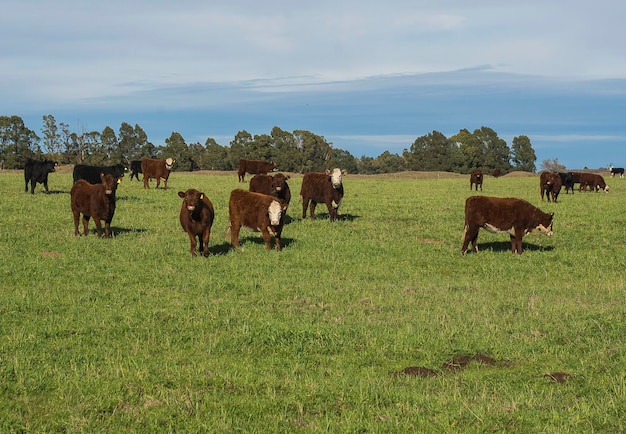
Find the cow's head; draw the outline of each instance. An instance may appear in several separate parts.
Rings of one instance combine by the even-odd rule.
[[[603,189],[605,193],[608,193],[609,191],[609,186],[607,185],[605,185]]]
[[[183,199],[183,205],[189,212],[193,212],[203,199],[205,194],[194,189],[189,189],[185,192],[179,191],[178,196]]]
[[[272,185],[272,190],[279,192],[285,189],[287,180],[290,179],[290,176],[282,174],[283,173],[278,173],[273,176]]]
[[[550,213],[545,215],[535,228],[532,229],[531,232],[539,232],[547,236],[553,236],[553,221],[554,213]]]
[[[108,174],[100,173],[101,182],[104,187],[105,195],[110,196],[114,195],[117,187],[121,180],[120,178],[116,178],[111,175],[112,174]]]
[[[338,168],[336,168],[332,170],[333,171],[327,170],[326,172],[333,187],[333,188],[338,189],[342,184],[342,177],[346,175],[347,175],[347,171],[343,169],[343,171]]]
[[[273,200],[270,204],[268,208],[268,215],[271,226],[279,226],[282,220],[283,206],[279,200]]]
[[[56,171],[55,167],[59,164],[51,160],[45,160],[44,163],[44,168],[46,172],[54,172]]]
[[[171,170],[175,161],[175,159],[171,158],[167,158],[165,161],[165,163],[167,170]]]

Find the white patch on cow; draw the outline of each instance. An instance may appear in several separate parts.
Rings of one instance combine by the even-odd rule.
[[[492,233],[507,233],[511,235],[515,235],[515,230],[513,226],[509,229],[502,229],[498,228],[495,226],[488,223],[485,223],[484,228],[488,231]]]
[[[341,199],[339,202],[335,202],[334,199],[331,204],[334,209],[338,209],[340,205],[341,201]]]
[[[336,189],[340,187],[342,183],[342,171],[338,168],[334,168],[330,174],[331,182],[334,188]]]
[[[268,209],[268,213],[271,225],[276,226],[280,224],[281,216],[282,212],[282,208],[279,202],[277,201],[272,201]]]
[[[609,187],[607,184],[604,189],[604,190],[607,194],[609,191]]]
[[[552,236],[553,234],[552,224],[548,227],[544,227],[546,226],[539,224],[541,225],[539,225],[530,232],[539,232],[548,236]]]

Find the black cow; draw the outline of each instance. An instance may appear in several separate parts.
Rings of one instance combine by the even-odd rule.
[[[610,176],[612,177],[619,173],[621,179],[622,178],[624,177],[624,168],[618,168],[611,166],[610,167]]]
[[[36,183],[43,183],[46,193],[49,193],[48,184],[48,174],[55,171],[56,163],[50,160],[38,161],[29,158],[26,162],[24,169],[25,185],[25,192],[28,192],[28,184],[31,183],[31,194],[34,194],[34,191]]]
[[[135,177],[139,182],[138,174],[143,172],[142,171],[141,164],[141,160],[132,160],[130,166],[130,180],[134,179],[132,178]]]
[[[113,178],[118,179],[123,177],[126,170],[126,167],[122,164],[118,164],[110,166],[94,166],[79,164],[74,166],[73,175],[73,180],[75,184],[79,179],[83,179],[91,184],[97,184],[101,183],[101,174],[110,174]]]
[[[574,187],[575,181],[573,173],[571,172],[563,173],[565,172],[559,172],[558,174],[561,179],[562,183],[562,186],[566,187],[565,188],[566,193],[567,195],[570,189],[573,195],[574,192]]]

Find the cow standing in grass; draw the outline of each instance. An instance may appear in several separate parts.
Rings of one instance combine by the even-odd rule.
[[[38,161],[29,158],[26,162],[24,169],[25,187],[25,192],[28,192],[29,182],[31,187],[31,194],[34,194],[36,183],[43,183],[46,193],[49,193],[48,184],[48,174],[56,171],[55,170],[56,163],[50,160]]]
[[[624,168],[618,168],[614,167],[611,165],[609,169],[610,171],[610,176],[613,177],[617,174],[620,175],[620,179],[624,177]]]
[[[127,169],[122,163],[109,166],[95,166],[80,164],[74,166],[73,173],[73,179],[74,183],[81,179],[85,180],[91,184],[97,184],[101,182],[101,174],[110,174],[115,179],[123,178]]]
[[[327,207],[331,221],[336,221],[338,214],[338,209],[342,200],[344,195],[344,191],[342,179],[348,172],[336,168],[331,171],[321,172],[309,172],[304,175],[301,188],[301,196],[303,204],[302,218],[305,219],[307,210],[310,202],[310,218],[315,220],[315,208],[318,203],[325,203]]]
[[[105,221],[105,237],[110,239],[111,235],[110,224],[114,215],[116,207],[116,197],[115,195],[118,184],[121,180],[110,175],[101,173],[101,182],[97,184],[92,184],[82,179],[78,180],[72,187],[70,192],[71,198],[71,208],[73,213],[75,230],[75,235],[79,235],[79,219],[81,212],[83,215],[83,235],[88,236],[88,224],[91,216],[94,220],[98,236],[102,237],[101,221]]]
[[[276,246],[276,250],[281,251],[281,236],[284,223],[284,208],[282,203],[275,197],[259,193],[251,192],[240,189],[236,189],[231,192],[229,203],[229,217],[230,223],[229,228],[231,235],[231,244],[236,247],[240,247],[239,237],[240,227],[245,226],[253,230],[261,231],[267,250],[271,250],[271,236],[274,236]]]
[[[196,249],[197,243],[196,238],[199,238],[199,249],[202,255],[207,256],[209,253],[208,248],[211,229],[214,219],[214,209],[212,203],[204,193],[194,189],[189,189],[185,192],[179,191],[178,196],[183,199],[179,217],[182,228],[188,234],[190,241],[190,251],[193,257],[197,256]]]
[[[291,199],[291,194],[289,186],[287,182],[291,177],[282,173],[277,173],[274,175],[256,174],[250,181],[249,191],[270,195],[276,197],[282,201],[286,211]]]
[[[143,175],[143,183],[144,189],[149,189],[149,181],[152,177],[156,179],[156,188],[158,188],[160,184],[160,180],[164,179],[164,190],[167,190],[167,185],[169,176],[175,161],[174,159],[170,158],[163,160],[144,158],[141,164],[141,168]]]
[[[551,198],[554,203],[556,203],[562,186],[562,182],[561,178],[558,173],[547,171],[543,171],[540,175],[540,188],[541,198],[543,202],[545,192],[547,197],[547,201],[550,202]]]
[[[246,173],[253,174],[266,174],[275,169],[276,167],[275,162],[268,162],[260,160],[239,159],[238,176],[239,182],[244,182]]]
[[[482,186],[483,182],[483,175],[482,170],[478,169],[474,169],[470,175],[470,190],[472,190],[473,185],[475,186],[475,190],[478,191],[479,185],[481,191],[483,190]]]

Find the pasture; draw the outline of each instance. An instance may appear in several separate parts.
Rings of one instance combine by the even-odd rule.
[[[293,196],[283,234],[283,252],[266,251],[260,234],[242,228],[240,250],[231,250],[227,233],[229,191],[246,185],[237,182],[237,173],[171,173],[167,190],[146,189],[126,176],[118,189],[112,239],[97,239],[92,221],[88,237],[75,237],[70,206],[71,172],[50,173],[48,196],[38,184],[34,196],[24,192],[23,174],[0,171],[0,248],[0,432],[524,432],[623,432],[626,428],[626,295],[625,274],[626,180],[608,178],[610,193],[561,193],[557,204],[540,201],[538,176],[485,177],[483,195],[524,198],[545,211],[554,213],[554,238],[532,233],[524,238],[524,255],[511,254],[508,234],[479,233],[479,254],[460,255],[465,200],[469,195],[469,176],[435,173],[344,177],[345,194],[337,222],[330,222],[324,205],[317,206],[318,220],[301,220],[300,174],[289,181]],[[176,192],[192,188],[204,191],[214,204],[216,217],[210,240],[210,257],[191,258],[188,239],[177,220],[181,202]]]

